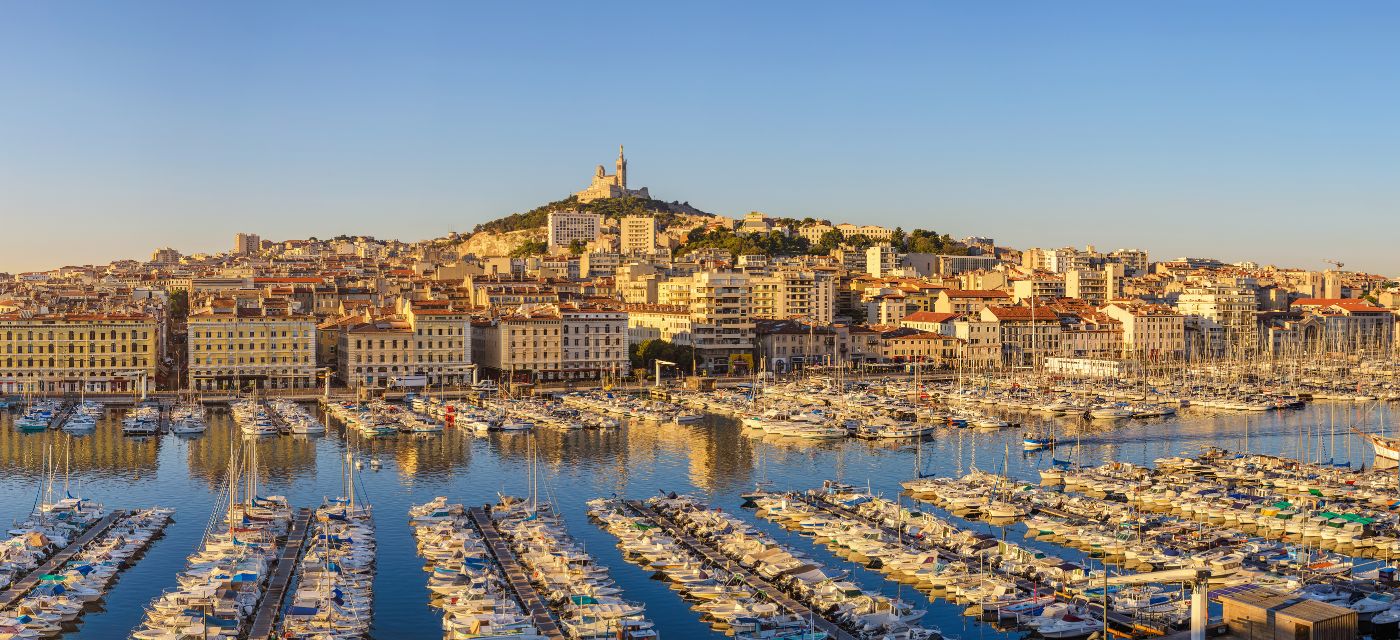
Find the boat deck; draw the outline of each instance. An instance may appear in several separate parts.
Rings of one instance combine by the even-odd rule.
[[[8,609],[39,584],[41,577],[60,567],[80,551],[113,526],[118,520],[127,515],[126,511],[117,509],[90,527],[69,545],[57,553],[0,594],[0,609]]]
[[[275,624],[280,614],[285,596],[307,536],[312,510],[303,507],[294,516],[287,537],[279,551],[277,560],[266,591],[256,610],[248,636],[248,640],[268,640],[273,637]]]
[[[741,578],[750,588],[799,617],[810,619],[813,625],[837,640],[856,640],[855,636],[823,617],[817,615],[804,605],[784,593],[776,587],[742,567],[707,544],[686,533],[668,519],[663,517],[639,501],[629,500],[623,503],[638,514],[661,526],[676,540],[711,563]]]
[[[471,507],[468,512],[479,529],[489,548],[505,575],[509,585],[533,619],[535,627],[539,633],[554,640],[563,640],[565,636],[534,587],[529,581],[514,555],[497,530],[489,515],[480,507]]]

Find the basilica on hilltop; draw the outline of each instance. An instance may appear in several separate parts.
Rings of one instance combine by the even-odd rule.
[[[616,174],[606,174],[604,165],[598,165],[593,176],[590,186],[576,194],[579,202],[590,202],[601,199],[614,198],[629,196],[646,199],[650,198],[648,191],[645,187],[633,190],[628,190],[626,181],[627,164],[623,152],[621,144],[616,162]]]

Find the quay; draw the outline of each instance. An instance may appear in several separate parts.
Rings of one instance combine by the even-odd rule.
[[[275,624],[280,614],[285,594],[300,556],[309,528],[309,522],[313,512],[303,506],[294,517],[286,539],[281,548],[267,588],[258,606],[248,636],[248,640],[269,640],[273,637]]]
[[[514,555],[497,530],[489,515],[482,507],[471,507],[468,512],[480,531],[497,563],[502,569],[510,586],[533,619],[536,629],[543,635],[553,640],[563,640],[565,636],[539,595],[518,563]]]
[[[285,435],[290,434],[290,427],[279,412],[275,411],[266,400],[261,400],[258,404],[266,413],[273,424],[277,429],[280,434]]]
[[[750,588],[799,617],[811,620],[813,625],[837,640],[856,640],[854,636],[822,616],[818,616],[804,605],[791,598],[776,587],[745,569],[707,544],[686,533],[668,519],[661,516],[640,501],[627,500],[622,503],[639,515],[648,519],[665,529],[673,538],[714,565],[720,567],[744,581]]]
[[[127,515],[126,511],[118,510],[111,513],[90,527],[69,545],[29,573],[0,595],[0,610],[8,609],[39,584],[41,578],[67,562],[80,551],[109,529],[120,519]]]

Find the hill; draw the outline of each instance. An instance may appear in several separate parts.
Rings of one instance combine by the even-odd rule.
[[[543,205],[525,212],[517,213],[477,225],[473,233],[505,233],[545,227],[549,212],[569,210],[597,213],[604,217],[616,220],[628,214],[650,214],[656,216],[659,228],[663,230],[692,216],[710,216],[714,215],[692,207],[688,202],[667,202],[655,199],[625,198],[603,199],[585,203],[579,201],[575,195],[568,198]]]

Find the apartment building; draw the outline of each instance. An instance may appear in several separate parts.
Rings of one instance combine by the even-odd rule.
[[[657,247],[657,230],[655,217],[650,215],[629,215],[622,218],[619,233],[620,252],[625,255],[640,254],[648,254],[654,252]]]
[[[639,344],[648,340],[657,339],[679,345],[691,346],[692,324],[689,307],[685,305],[627,304],[622,307],[627,313],[628,338],[629,344]]]
[[[190,314],[186,321],[188,340],[186,383],[188,388],[196,390],[291,389],[313,388],[317,385],[316,340],[315,320],[312,316],[295,313],[286,305],[242,306],[233,298],[213,299],[203,308]]]
[[[1039,274],[1033,277],[1011,281],[1011,300],[1016,303],[1022,303],[1031,299],[1052,300],[1066,296],[1066,283],[1063,277],[1051,274]]]
[[[1259,339],[1259,326],[1256,316],[1258,301],[1253,288],[1249,286],[1214,282],[1204,282],[1187,287],[1178,298],[1176,306],[1178,312],[1186,316],[1192,316],[1202,319],[1197,323],[1202,329],[1202,335],[1208,337],[1201,345],[1203,353],[1215,355],[1253,354],[1257,351]]]
[[[34,314],[24,310],[0,315],[0,394],[38,393],[123,393],[140,392],[151,389],[159,365],[160,325],[153,315],[119,312],[103,312],[56,314]]]
[[[935,366],[952,366],[957,360],[960,350],[960,339],[936,332],[921,332],[911,329],[899,329],[885,334],[882,338],[882,356],[885,361],[894,362],[920,363]]]
[[[783,319],[801,319],[820,324],[829,324],[835,316],[835,281],[828,272],[794,269],[783,269],[767,274],[749,276],[753,308],[752,315],[756,318]]]
[[[1103,269],[1072,269],[1064,273],[1064,296],[1079,299],[1092,304],[1102,304],[1108,300],[1110,296],[1108,273]]]
[[[1033,366],[1048,356],[1060,353],[1061,343],[1061,324],[1058,314],[1048,309],[1023,306],[990,306],[980,310],[980,321],[995,323],[1001,348],[1001,363],[1012,366]]]
[[[549,213],[547,217],[547,227],[548,231],[547,242],[550,249],[568,248],[575,240],[590,243],[598,239],[602,223],[600,214],[572,211],[558,211]]]
[[[986,306],[1007,304],[1012,299],[1009,293],[997,290],[966,290],[948,289],[939,292],[933,311],[940,313],[952,313],[970,316],[977,316]]]
[[[499,376],[521,382],[546,382],[597,379],[607,376],[623,375],[629,371],[628,346],[628,314],[624,311],[567,304],[553,305],[526,305],[505,311],[487,326],[478,328],[483,332],[479,365]]]
[[[350,388],[406,388],[469,385],[474,378],[472,319],[468,312],[446,300],[405,301],[399,308],[367,310],[364,314],[330,321],[320,326],[322,331],[335,333],[334,357],[338,376]]]
[[[1121,357],[1129,359],[1153,361],[1164,360],[1179,360],[1185,358],[1185,321],[1182,315],[1169,306],[1150,304],[1138,301],[1114,302],[1102,307],[1101,311],[1121,324],[1123,350]]]
[[[710,373],[726,373],[749,371],[753,365],[752,357],[754,320],[751,313],[752,299],[749,278],[743,272],[705,271],[692,274],[689,304],[691,310],[693,341],[699,366]]]

